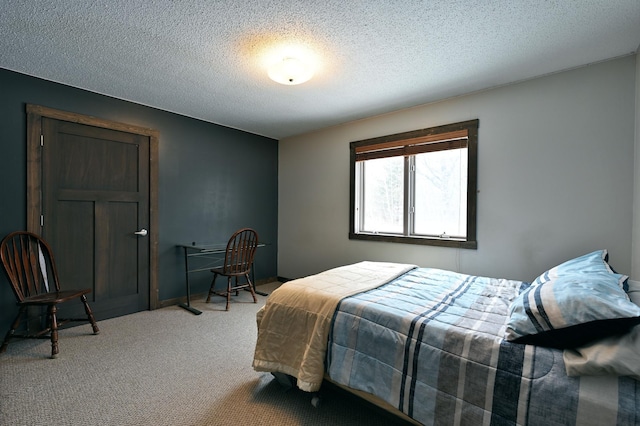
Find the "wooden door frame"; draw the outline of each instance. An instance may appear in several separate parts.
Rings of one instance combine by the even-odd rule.
[[[158,285],[158,161],[159,132],[156,130],[75,113],[58,110],[38,105],[26,104],[27,122],[27,230],[41,235],[41,228],[40,217],[43,205],[42,194],[42,157],[40,148],[42,117],[125,132],[149,137],[150,147],[149,170],[149,258],[149,306],[151,310],[159,308]]]

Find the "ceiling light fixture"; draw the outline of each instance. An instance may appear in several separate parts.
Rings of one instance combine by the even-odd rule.
[[[313,75],[313,69],[306,63],[294,57],[286,57],[270,66],[268,70],[268,74],[271,79],[281,84],[288,85],[295,85],[303,83],[309,80]]]

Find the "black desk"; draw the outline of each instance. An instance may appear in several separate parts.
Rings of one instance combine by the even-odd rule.
[[[196,272],[209,271],[214,268],[218,268],[222,266],[224,262],[225,254],[227,243],[208,244],[192,243],[190,244],[179,244],[178,247],[182,247],[184,251],[185,269],[185,275],[187,302],[186,304],[179,304],[179,306],[197,315],[201,314],[202,312],[190,306],[190,293],[189,274]],[[255,293],[267,297],[267,293],[256,291],[253,264],[251,270],[252,283]],[[258,243],[258,248],[266,246],[266,243]],[[197,265],[190,265],[194,260],[198,260]]]

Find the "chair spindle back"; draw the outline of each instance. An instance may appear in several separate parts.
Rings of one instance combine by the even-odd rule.
[[[248,228],[242,228],[234,233],[229,240],[226,248],[225,257],[224,270],[225,274],[240,275],[246,274],[251,268],[258,243],[258,236],[255,230]]]
[[[15,295],[20,302],[29,297],[51,292],[60,291],[57,273],[51,249],[48,243],[35,234],[23,231],[18,231],[7,235],[0,244],[0,258]]]

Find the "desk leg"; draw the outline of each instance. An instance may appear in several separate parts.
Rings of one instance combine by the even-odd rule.
[[[255,293],[262,296],[268,296],[268,293],[262,292],[257,291],[255,281],[254,269],[254,265],[252,265],[251,271],[252,285]]]
[[[187,297],[187,304],[181,304],[177,305],[191,312],[196,315],[200,315],[202,312],[190,306],[190,291],[189,278],[188,255],[188,250],[185,246],[184,250],[185,268],[186,295]]]

